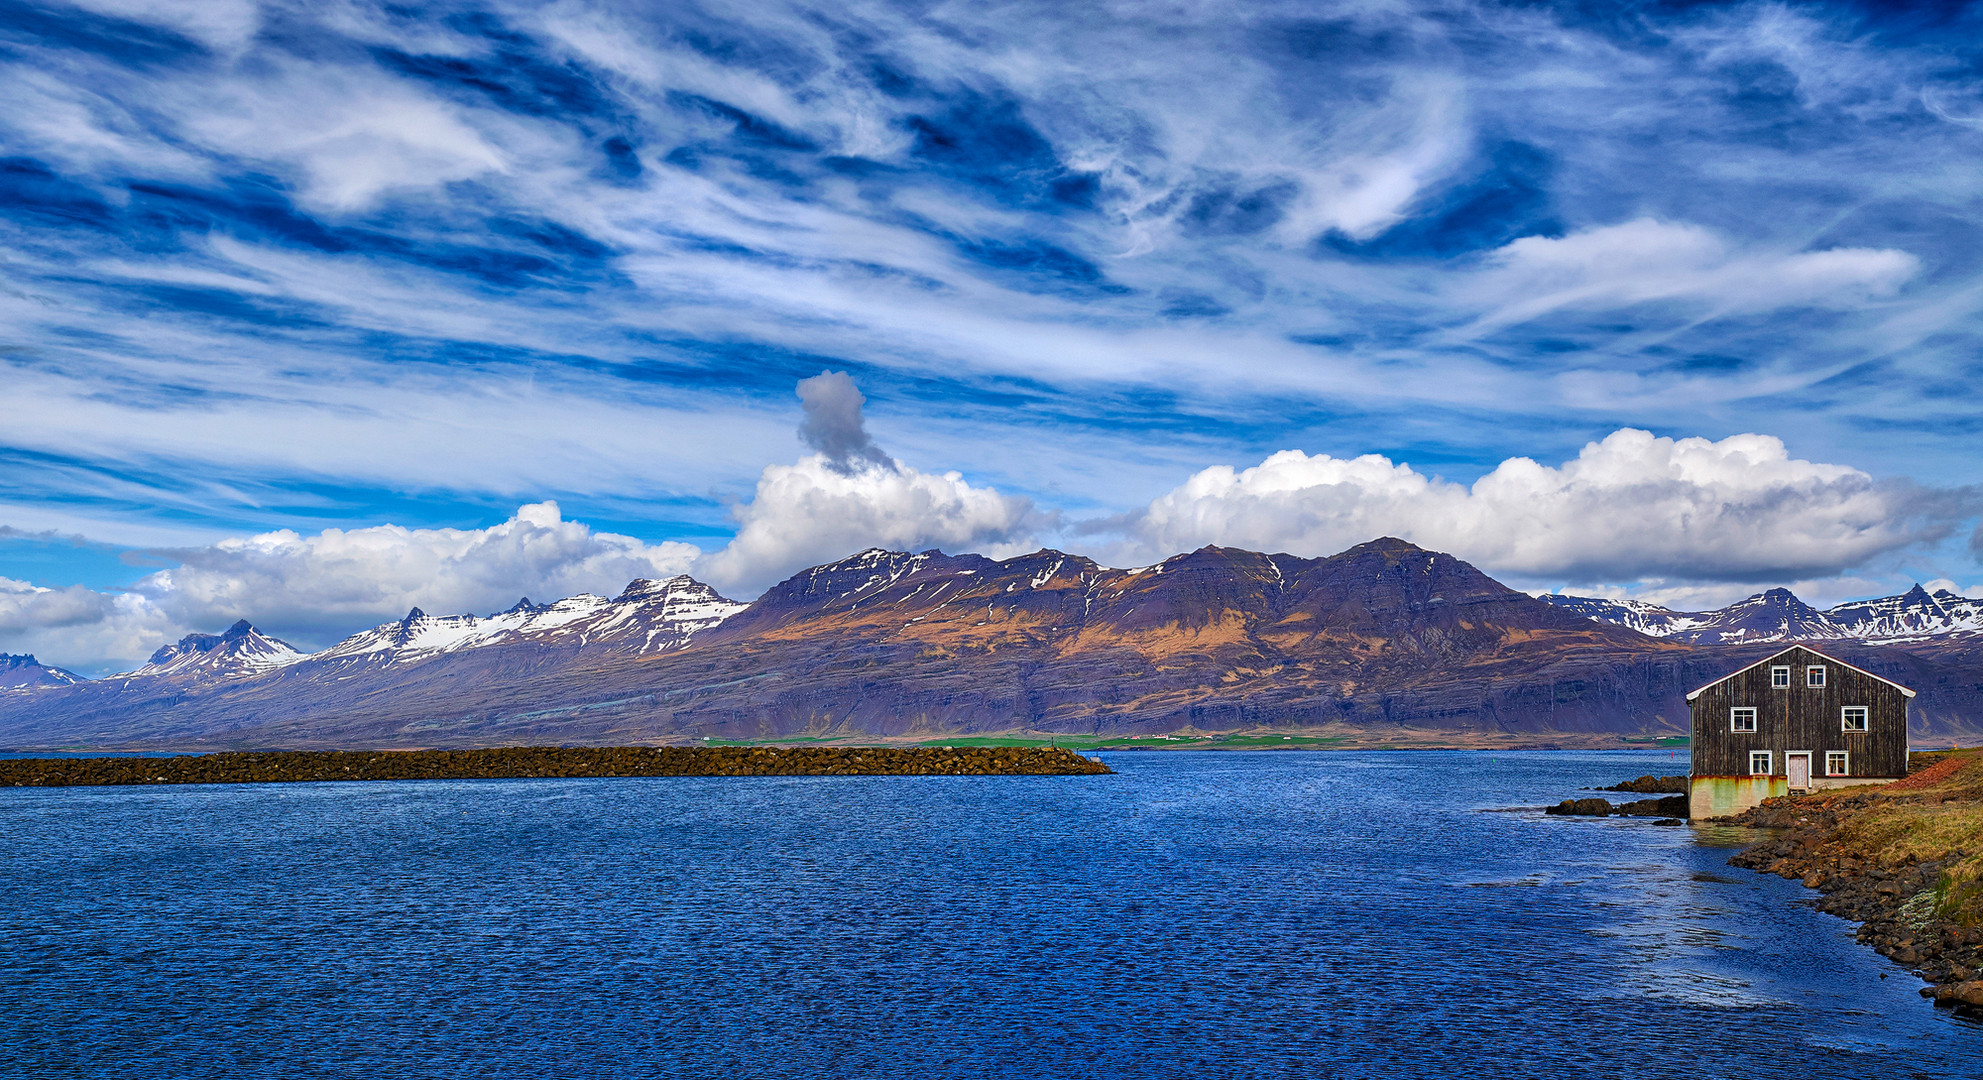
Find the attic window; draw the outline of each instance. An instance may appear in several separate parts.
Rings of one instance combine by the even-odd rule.
[[[1767,776],[1772,774],[1772,751],[1752,751],[1749,755],[1749,770],[1751,775]]]
[[[1849,775],[1849,752],[1841,751],[1827,751],[1825,761],[1826,776],[1844,776]]]
[[[1791,686],[1791,668],[1787,666],[1778,666],[1771,669],[1771,684],[1773,688],[1786,689]]]
[[[1849,732],[1867,732],[1869,728],[1870,709],[1866,706],[1847,706],[1842,708],[1842,731]]]
[[[1754,733],[1757,729],[1757,709],[1753,707],[1737,707],[1731,709],[1731,731],[1737,733]]]
[[[1807,667],[1807,687],[1816,688],[1823,688],[1826,684],[1826,668],[1821,665],[1812,665]]]

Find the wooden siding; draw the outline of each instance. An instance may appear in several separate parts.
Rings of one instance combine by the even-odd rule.
[[[1848,750],[1850,776],[1896,778],[1907,775],[1907,698],[1898,687],[1800,647],[1704,688],[1692,702],[1692,770],[1694,777],[1749,775],[1748,754],[1754,750],[1771,750],[1773,775],[1785,774],[1785,751],[1810,751],[1812,778],[1825,777],[1825,751]],[[1861,734],[1841,731],[1841,709],[1851,704],[1869,707],[1869,730]],[[1730,709],[1737,707],[1757,708],[1757,730],[1753,733],[1731,732]],[[1828,670],[1825,687],[1808,688],[1805,673],[1808,665],[1823,665]],[[1771,667],[1791,666],[1792,686],[1781,690],[1771,685]]]

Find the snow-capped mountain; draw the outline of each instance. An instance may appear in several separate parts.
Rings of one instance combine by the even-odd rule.
[[[1849,602],[1821,611],[1801,601],[1785,588],[1772,589],[1715,611],[1682,612],[1639,601],[1581,597],[1551,594],[1539,598],[1597,621],[1628,627],[1644,634],[1694,643],[1724,644],[1849,639],[1875,644],[1894,644],[1983,635],[1983,600],[1962,597],[1943,589],[1931,594],[1918,584],[1901,596]]]
[[[561,644],[636,653],[658,652],[682,647],[695,635],[722,622],[747,605],[728,600],[704,584],[684,575],[664,580],[636,579],[615,599],[585,593],[549,604],[532,604],[527,597],[503,612],[483,617],[471,615],[432,616],[415,607],[403,618],[354,635],[309,658],[324,662],[357,659],[386,663],[406,662],[454,652],[515,643]]]
[[[0,654],[0,691],[25,691],[38,688],[74,685],[83,681],[82,677],[60,668],[41,665],[33,654]]]
[[[239,620],[220,635],[191,633],[176,643],[159,648],[144,666],[131,673],[110,677],[114,679],[144,678],[221,679],[251,676],[297,663],[307,655],[285,642],[263,634],[246,620]]]
[[[0,694],[0,746],[311,746],[616,745],[689,739],[848,736],[931,738],[1000,732],[1195,732],[1308,727],[1394,732],[1406,728],[1552,739],[1561,733],[1684,731],[1686,705],[1680,694],[1771,648],[1673,639],[1711,631],[1739,644],[1863,625],[1881,632],[1968,624],[1975,604],[1940,595],[1817,613],[1781,592],[1713,613],[1664,613],[1703,624],[1655,639],[1508,588],[1460,560],[1387,537],[1320,560],[1208,547],[1138,570],[1115,570],[1054,550],[994,560],[979,555],[869,551],[797,574],[742,606],[687,578],[636,582],[618,597],[577,596],[546,606],[525,601],[491,616],[431,616],[419,611],[257,676],[198,680],[132,676]],[[1923,690],[1914,706],[1921,728],[1976,730],[1983,703],[1983,636],[1885,650],[1854,640],[1827,645],[1843,661]],[[1662,609],[1625,607],[1650,627]]]
[[[1928,638],[1983,634],[1983,600],[1961,597],[1945,589],[1931,594],[1917,584],[1902,596],[1846,603],[1830,609],[1826,614],[1835,622],[1850,628],[1852,636],[1875,642],[1909,642]]]

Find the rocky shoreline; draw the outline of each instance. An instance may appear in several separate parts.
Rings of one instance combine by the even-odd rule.
[[[1906,779],[1890,785],[1772,799],[1726,823],[1782,831],[1732,857],[1730,864],[1793,879],[1822,894],[1818,910],[1859,922],[1858,939],[1932,984],[1921,991],[1938,1005],[1983,1020],[1983,752],[1936,755]]]
[[[1621,816],[1658,818],[1657,825],[1682,825],[1688,813],[1688,800],[1686,796],[1688,776],[1661,777],[1646,775],[1633,780],[1592,790],[1666,795],[1660,798],[1636,800],[1615,805],[1606,799],[1595,797],[1565,800],[1544,810],[1544,814],[1566,816]]]
[[[1059,748],[919,748],[617,747],[597,748],[511,747],[466,750],[229,752],[159,758],[47,758],[0,760],[0,787],[24,787],[457,779],[582,778],[664,776],[1099,775],[1113,772],[1102,762]]]

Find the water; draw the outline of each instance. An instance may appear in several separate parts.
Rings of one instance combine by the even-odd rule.
[[[1556,801],[1583,785],[1669,769],[1664,753],[1141,753],[1101,754],[1121,775],[1089,778],[717,778],[0,790],[0,1074],[125,1077],[1409,1077],[1447,1074],[1528,1077],[1976,1076],[1983,1073],[1983,1030],[1923,1004],[1916,979],[1850,940],[1851,925],[1815,912],[1798,884],[1724,866],[1729,849],[1689,829],[1481,810]]]

